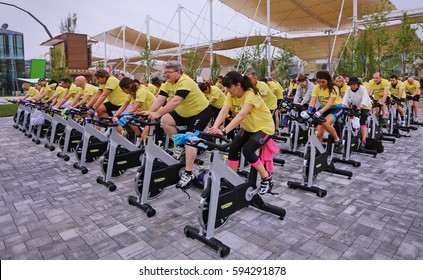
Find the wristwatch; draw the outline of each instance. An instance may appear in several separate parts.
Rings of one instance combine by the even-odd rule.
[[[226,129],[225,128],[220,131],[223,133],[223,136],[226,136]]]

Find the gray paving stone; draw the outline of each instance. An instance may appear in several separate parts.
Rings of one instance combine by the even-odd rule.
[[[127,197],[135,194],[132,185],[136,170],[130,170],[124,175],[113,179],[119,188],[112,194],[94,181],[100,173],[98,162],[89,165],[90,173],[83,175],[72,167],[72,160],[66,163],[40,146],[34,145],[18,131],[11,128],[11,118],[1,118],[0,127],[0,259],[126,259],[178,259],[182,260],[199,259],[209,260],[220,259],[216,252],[198,241],[184,236],[183,229],[187,224],[198,227],[196,214],[199,190],[190,190],[191,198],[173,188],[168,188],[160,198],[150,202],[158,212],[153,218],[147,218],[144,212],[127,204]],[[309,259],[313,260],[352,259],[388,259],[392,260],[409,259],[422,259],[423,237],[423,171],[423,151],[414,142],[423,139],[423,128],[412,132],[412,138],[401,138],[397,140],[401,145],[385,143],[386,152],[375,157],[352,155],[361,161],[362,166],[354,169],[354,176],[349,180],[341,176],[320,173],[314,184],[329,191],[325,198],[319,198],[312,194],[286,188],[287,180],[301,180],[301,158],[284,155],[285,167],[275,166],[274,181],[279,195],[264,197],[265,201],[286,209],[287,215],[282,222],[273,215],[252,209],[245,209],[232,215],[225,226],[215,232],[217,237],[231,246],[231,253],[226,259],[231,260],[254,259]],[[17,148],[23,146],[28,147],[24,151]],[[13,148],[4,148],[8,142]],[[349,166],[339,166],[345,170]]]

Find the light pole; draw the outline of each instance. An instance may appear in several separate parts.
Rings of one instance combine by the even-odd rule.
[[[47,25],[45,25],[33,15],[29,12],[15,5],[3,2],[0,2],[0,4],[1,4],[14,7],[20,10],[25,12],[31,16],[33,18],[40,24],[41,24],[47,33],[51,40],[53,37],[50,32],[46,26]]]

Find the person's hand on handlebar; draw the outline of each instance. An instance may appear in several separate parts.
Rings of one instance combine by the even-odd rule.
[[[208,129],[207,133],[213,134],[224,135],[224,132],[223,134],[222,130],[219,129],[214,127],[212,127]]]

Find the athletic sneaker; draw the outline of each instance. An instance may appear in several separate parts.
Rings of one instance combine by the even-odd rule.
[[[176,188],[180,188],[180,189],[184,190],[189,188],[191,182],[192,182],[195,177],[193,173],[189,174],[185,172],[184,172],[181,177],[180,181],[176,184]]]
[[[272,180],[272,175],[270,175],[270,176],[266,178],[261,181],[260,186],[259,194],[262,195],[263,195],[270,192],[272,189],[274,185],[273,181]]]
[[[362,142],[361,142],[358,147],[358,152],[364,152],[365,150],[366,143]]]
[[[334,142],[334,152],[337,153],[342,153],[343,145],[342,141],[340,138],[339,140]]]

